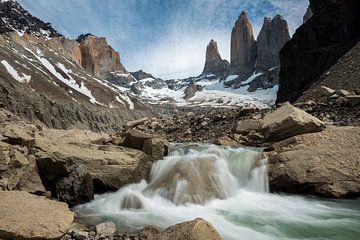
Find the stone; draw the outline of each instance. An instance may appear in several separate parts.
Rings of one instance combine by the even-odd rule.
[[[116,230],[116,225],[114,223],[110,222],[105,222],[107,223],[103,223],[96,225],[96,233],[101,236],[113,236],[115,234]]]
[[[154,136],[140,131],[133,129],[131,129],[126,132],[123,144],[122,145],[122,146],[139,150],[143,150],[144,145],[145,141],[149,139],[154,138]]]
[[[62,203],[21,191],[0,191],[0,238],[7,239],[58,239],[67,232],[74,218],[74,213],[70,211],[66,203]]]
[[[125,196],[121,204],[121,209],[139,209],[143,208],[143,205],[140,199],[134,194],[127,194],[129,195]]]
[[[285,139],[294,136],[306,133],[317,132],[321,131],[325,128],[325,124],[323,122],[307,113],[304,111],[293,106],[287,102],[273,112],[266,114],[262,121],[261,120],[262,127],[265,131],[265,136],[266,140],[271,141],[277,141]]]
[[[73,206],[91,201],[94,197],[94,190],[93,181],[91,175],[87,170],[85,165],[75,165],[73,170],[69,174],[69,175],[57,181],[56,185],[56,189],[57,199],[60,201],[67,202],[71,206]]]
[[[280,52],[280,57],[281,65],[279,79],[279,88],[276,103],[288,102],[294,102],[316,82],[321,74],[325,72],[332,66],[347,52],[359,42],[360,30],[360,20],[358,15],[360,8],[360,1],[356,0],[340,0],[328,1],[310,0],[310,5],[313,15],[311,21],[307,21],[297,29],[291,40],[286,44]]]
[[[3,102],[0,101],[0,108],[4,108],[5,107]]]
[[[151,168],[152,162],[150,157],[141,151],[120,146],[108,145],[97,145],[92,143],[92,139],[96,139],[95,134],[89,131],[72,131],[50,129],[46,129],[36,134],[35,139],[37,151],[36,154],[39,171],[40,176],[52,192],[56,192],[56,186],[57,182],[64,178],[62,186],[60,189],[65,190],[65,193],[70,193],[72,189],[65,187],[72,183],[76,183],[78,187],[72,190],[85,190],[80,186],[88,186],[87,189],[90,189],[88,183],[89,179],[86,173],[78,173],[71,175],[77,165],[84,165],[91,177],[95,193],[100,193],[117,190],[125,185],[136,182],[146,178]],[[86,198],[90,195],[86,194],[79,192],[77,196],[83,196]],[[73,139],[85,139],[81,142],[77,141],[73,142]],[[76,135],[72,137],[66,137],[73,134]],[[78,199],[74,195],[72,199]],[[95,136],[90,138],[88,136]]]
[[[155,235],[148,240],[175,240],[173,239],[180,240],[222,240],[219,234],[212,224],[201,218],[194,219],[196,220],[181,223],[171,226],[159,234]]]
[[[351,106],[356,106],[360,104],[360,95],[350,95],[346,96],[346,98],[348,102]]]
[[[290,36],[287,22],[282,16],[277,15],[272,19],[265,16],[263,24],[257,39],[257,45],[256,72],[263,72],[275,67],[280,67],[279,53],[283,46],[290,40]]]
[[[249,132],[246,137],[250,140],[252,141],[259,142],[263,142],[265,138],[263,134],[255,131],[253,130]]]
[[[236,127],[235,132],[241,134],[245,135],[249,133],[249,132],[253,130],[258,131],[260,131],[262,127],[261,125],[261,121],[260,120],[250,119],[246,119],[238,121]]]
[[[341,89],[337,89],[335,92],[335,94],[336,94],[341,97],[345,97],[355,94],[351,92],[346,90]]]
[[[243,11],[238,18],[232,30],[231,39],[231,43],[230,72],[232,73],[241,75],[243,79],[246,79],[253,73],[256,59],[256,43],[254,38],[252,26],[248,18],[247,13]]]
[[[10,123],[0,129],[0,134],[1,134],[6,138],[8,139],[5,141],[13,145],[17,145],[24,146],[29,148],[34,147],[35,140],[34,139],[34,132],[37,130],[35,126],[24,124],[22,125]]]
[[[38,169],[36,160],[35,156],[32,155],[28,156],[28,165],[26,166],[25,167],[23,171],[23,175],[20,177],[16,187],[17,190],[24,191],[35,194],[39,195],[43,194],[47,191],[46,190],[38,173]]]
[[[212,39],[208,45],[207,48],[206,54],[205,65],[202,73],[203,75],[210,74],[220,74],[224,73],[228,70],[229,66],[229,62],[228,61],[221,58],[218,48],[217,42]]]
[[[186,88],[184,91],[185,96],[184,97],[185,100],[187,100],[195,96],[196,92],[202,91],[202,89],[200,85],[197,85],[192,81]]]
[[[268,153],[269,161],[269,172],[270,190],[273,192],[285,192],[310,195],[315,195],[324,197],[341,198],[356,196],[360,193],[360,162],[359,158],[360,150],[360,127],[349,126],[345,127],[328,126],[323,132],[305,134],[297,136],[284,140],[273,145],[275,152]]]
[[[148,139],[144,142],[142,151],[151,156],[153,161],[162,160],[168,153],[169,148],[169,144],[166,140],[155,138],[151,138],[153,139]]]
[[[126,130],[127,129],[130,129],[142,124],[143,124],[147,121],[150,120],[146,117],[144,118],[143,118],[127,122],[125,125]]]
[[[240,144],[234,140],[227,136],[221,136],[223,137],[219,137],[215,142],[216,145],[226,146],[233,147],[237,146],[241,146],[241,144]]]

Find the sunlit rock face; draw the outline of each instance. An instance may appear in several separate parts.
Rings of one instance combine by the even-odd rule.
[[[237,74],[242,75],[246,77],[250,76],[253,72],[255,64],[256,58],[256,43],[254,38],[253,29],[246,12],[243,11],[240,15],[235,24],[232,30],[231,39],[231,52],[230,71]]]
[[[207,44],[206,59],[203,74],[212,74],[223,73],[227,71],[229,66],[229,64],[227,60],[223,60],[220,55],[218,48],[217,42],[213,40],[212,39],[208,45]]]
[[[92,73],[99,78],[107,78],[108,74],[113,72],[122,73],[127,73],[125,67],[121,64],[120,59],[120,54],[117,52],[109,45],[104,37],[96,37],[90,34],[82,35],[76,40],[79,42],[82,56],[82,60],[81,64],[83,68]]]
[[[257,38],[257,50],[256,71],[261,72],[265,71],[271,68],[280,66],[279,52],[286,42],[290,40],[290,36],[287,22],[282,16],[276,15],[273,19],[266,17],[264,18],[264,22],[260,32]]]

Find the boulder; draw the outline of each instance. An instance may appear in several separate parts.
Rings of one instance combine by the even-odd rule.
[[[325,124],[323,122],[307,113],[304,111],[293,106],[289,103],[285,103],[273,112],[265,115],[261,122],[263,130],[265,128],[265,136],[266,140],[271,141],[277,141],[301,134],[321,131],[325,128]]]
[[[5,141],[13,145],[17,145],[29,147],[34,147],[35,140],[34,139],[34,132],[38,130],[36,128],[34,125],[24,124],[19,125],[15,123],[6,124],[6,125],[0,129],[0,134],[4,136],[2,137],[8,138]]]
[[[4,142],[0,142],[0,190],[21,190],[26,191],[32,193],[40,194],[45,193],[45,189],[43,185],[37,170],[37,166],[35,157],[31,155],[27,157],[21,152],[19,151],[18,147],[10,145]]]
[[[171,226],[159,234],[153,236],[148,240],[175,240],[173,239],[180,240],[222,240],[219,234],[217,231],[210,223],[203,219],[197,218],[196,220],[181,223]]]
[[[186,88],[184,91],[184,95],[185,93],[184,99],[187,100],[195,96],[196,92],[202,91],[203,90],[202,86],[198,85],[197,85],[192,81]]]
[[[76,183],[80,189],[85,190],[81,186],[87,186],[86,189],[91,190],[88,184],[89,178],[85,172],[73,172],[78,165],[82,165],[86,168],[86,172],[90,174],[92,181],[95,193],[107,191],[116,190],[125,185],[136,182],[146,178],[152,164],[151,158],[141,151],[113,145],[97,145],[92,143],[95,138],[96,134],[88,131],[77,131],[75,136],[67,138],[69,131],[61,130],[47,129],[36,134],[35,139],[37,151],[36,155],[40,174],[46,185],[52,192],[56,192],[56,186],[58,181],[63,178],[68,178],[62,180],[58,189],[62,189],[67,193],[71,190],[75,190],[78,188],[68,189],[66,185]],[[77,196],[89,197],[87,190],[85,194],[80,192]],[[73,141],[75,139],[84,139],[81,142]],[[70,135],[75,134],[72,130]],[[78,199],[75,195],[73,199]],[[59,192],[60,196],[63,193]]]
[[[234,140],[227,136],[222,136],[220,137],[216,140],[214,144],[224,146],[234,147],[237,146],[241,146],[241,144],[240,144]]]
[[[142,124],[149,120],[146,116],[145,118],[143,118],[127,122],[125,125],[126,130],[127,129],[130,129]]]
[[[145,141],[153,138],[154,136],[150,134],[145,133],[134,129],[130,129],[130,130],[126,132],[123,144],[122,145],[122,146],[139,150],[143,150],[144,145]]]
[[[47,199],[44,197],[34,195],[21,191],[0,191],[0,238],[7,239],[58,239],[67,232],[74,218],[74,213],[70,211],[66,204]]]
[[[116,227],[114,223],[110,222],[105,222],[107,223],[103,223],[96,225],[96,233],[101,236],[112,236],[114,235],[116,231]]]
[[[284,140],[273,145],[275,151],[269,154],[269,173],[270,187],[271,191],[276,192],[280,191],[285,192],[314,195],[338,198],[356,196],[360,193],[360,162],[359,158],[360,150],[360,127],[342,127],[328,126],[324,131],[316,133],[305,134]]]
[[[163,159],[165,155],[166,156],[168,154],[169,146],[168,142],[166,140],[155,138],[151,138],[153,139],[148,139],[144,142],[142,151],[151,156],[153,160],[154,161]]]
[[[249,132],[253,130],[257,131],[261,131],[262,125],[261,127],[261,122],[260,120],[250,119],[246,119],[238,121],[236,127],[235,132],[241,134],[245,135],[249,133]]]
[[[348,102],[351,106],[356,106],[360,104],[360,95],[348,95],[346,98]]]

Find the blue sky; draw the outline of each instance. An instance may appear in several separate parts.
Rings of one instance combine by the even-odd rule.
[[[113,47],[120,52],[122,61],[126,68],[131,71],[142,69],[164,78],[192,76],[201,73],[203,67],[207,43],[213,38],[218,41],[220,52],[223,58],[229,59],[230,51],[230,35],[233,24],[242,10],[247,10],[256,35],[259,31],[264,17],[282,14],[288,22],[292,34],[300,24],[309,0],[17,0],[34,15],[52,24],[59,32],[69,37],[76,38],[79,34],[91,32],[95,35],[105,36]]]

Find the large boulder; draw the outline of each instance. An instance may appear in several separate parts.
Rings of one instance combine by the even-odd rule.
[[[295,193],[316,195],[335,198],[357,196],[360,192],[360,162],[359,158],[360,152],[360,127],[340,127],[328,126],[323,132],[306,134],[284,140],[273,145],[276,151],[269,153],[269,171],[270,187],[271,191],[279,191]]]
[[[13,146],[4,142],[0,142],[0,190],[21,190],[26,191],[32,193],[41,194],[45,192],[45,189],[43,185],[37,170],[37,165],[35,157],[33,155],[25,156],[27,150],[19,147],[20,146]]]
[[[217,231],[210,223],[203,219],[197,218],[196,220],[181,223],[171,226],[159,234],[153,236],[148,240],[175,240],[173,239],[180,240],[222,240],[219,234]]]
[[[57,195],[58,198],[66,198],[62,193],[69,193],[69,190],[77,190],[73,188],[67,188],[66,186],[77,182],[78,189],[88,189],[90,192],[83,193],[77,196],[88,197],[91,192],[91,188],[89,185],[89,174],[92,180],[95,194],[96,193],[112,190],[116,190],[125,185],[136,182],[146,178],[152,164],[151,158],[143,152],[135,149],[131,149],[119,146],[109,145],[101,145],[93,144],[96,139],[100,139],[102,135],[87,131],[75,130],[77,131],[70,131],[47,129],[36,134],[35,139],[37,151],[36,155],[40,174],[47,188]],[[56,192],[56,186],[59,191],[60,192]],[[77,168],[81,165],[81,169]],[[75,199],[70,197],[69,199]]]
[[[285,103],[273,112],[265,115],[261,123],[264,130],[265,128],[265,136],[268,141],[277,141],[301,134],[308,133],[317,132],[321,131],[325,128],[325,124],[323,122],[307,113],[304,111],[293,106],[289,103]]]
[[[43,197],[36,196],[22,191],[0,191],[0,238],[7,239],[58,239],[67,232],[74,218],[74,213],[70,211],[66,204],[47,199]]]

